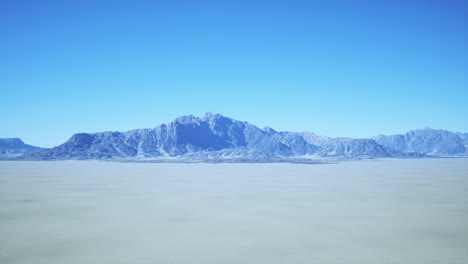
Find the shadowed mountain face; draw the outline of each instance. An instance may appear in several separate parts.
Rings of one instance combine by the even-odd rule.
[[[323,136],[318,136],[310,132],[278,132],[268,127],[261,129],[253,125],[216,114],[207,113],[204,117],[185,116],[180,117],[172,122],[158,126],[153,129],[140,129],[123,132],[82,133],[73,135],[68,141],[57,147],[39,152],[26,154],[24,157],[28,159],[94,159],[170,157],[195,157],[200,160],[210,157],[214,157],[218,159],[241,158],[245,160],[253,160],[274,158],[310,156],[319,157],[367,158],[382,157],[408,157],[421,156],[425,153],[433,154],[462,153],[465,149],[459,136],[448,131],[428,130],[423,133],[409,132],[406,139],[405,135],[389,136],[379,136],[374,139],[331,138]],[[412,136],[419,139],[411,141]]]
[[[466,148],[462,138],[455,133],[444,130],[439,130],[428,128],[423,129],[413,130],[403,135],[394,135],[388,136],[380,135],[374,138],[376,142],[390,149],[403,152],[417,152],[432,155],[452,155],[461,154],[466,152]]]
[[[17,138],[0,138],[0,157],[13,157],[20,156],[26,153],[31,152],[37,152],[45,149],[38,147],[25,144],[21,139]]]
[[[261,129],[246,122],[239,121],[216,114],[207,113],[204,117],[183,116],[167,124],[163,124],[153,129],[141,129],[124,132],[106,132],[89,134],[85,133],[76,134],[62,145],[42,152],[26,155],[27,158],[48,159],[104,159],[142,157],[156,157],[195,156],[200,158],[204,155],[226,158],[235,156],[247,159],[261,157],[285,157],[309,155],[332,156],[344,156],[348,157],[363,156],[387,157],[391,155],[372,140],[366,140],[367,144],[360,144],[361,140],[345,139],[335,140],[324,137],[319,137],[312,133],[277,132],[272,129]],[[324,144],[323,147],[316,143]]]
[[[140,129],[123,132],[106,132],[89,134],[85,133],[75,134],[70,140],[59,146],[40,153],[29,155],[29,157],[44,159],[102,159],[111,158],[179,156],[197,152],[213,152],[228,149],[243,149],[260,153],[277,156],[290,156],[294,154],[289,147],[259,128],[248,123],[231,119],[218,114],[214,115],[208,113],[200,118],[192,116],[183,116],[167,124],[163,124],[153,129]]]
[[[464,144],[466,150],[468,151],[468,133],[458,133],[456,134],[460,137]]]

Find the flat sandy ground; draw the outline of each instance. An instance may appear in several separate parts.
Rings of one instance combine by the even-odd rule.
[[[170,264],[277,264],[326,264],[330,263],[357,264],[405,263],[412,264],[468,264],[468,159],[417,159],[413,160],[384,160],[344,162],[335,164],[193,164],[129,163],[84,161],[36,162],[0,161],[0,263],[56,264],[81,263],[137,264],[141,263]]]

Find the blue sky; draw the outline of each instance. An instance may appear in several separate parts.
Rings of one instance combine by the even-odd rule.
[[[263,127],[267,125],[279,130],[308,131],[330,136],[368,137],[379,134],[402,133],[415,128],[429,127],[468,132],[468,1],[293,1],[37,1],[3,0],[0,5],[0,137],[19,137],[28,143],[48,147],[63,143],[74,133],[154,127],[186,114],[202,115],[207,112],[219,113]]]

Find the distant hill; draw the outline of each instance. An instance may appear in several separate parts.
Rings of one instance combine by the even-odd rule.
[[[373,138],[376,142],[386,147],[397,151],[406,152],[417,152],[432,155],[456,155],[465,153],[467,150],[462,138],[457,134],[449,131],[426,128],[424,129],[419,129],[410,131],[405,134],[388,136],[380,135]]]
[[[0,158],[7,158],[20,156],[26,153],[33,152],[38,152],[46,149],[26,144],[20,139],[18,138],[0,138]]]
[[[460,155],[467,152],[462,139],[459,135],[448,131],[431,129],[415,130],[403,135],[385,136],[381,135],[371,139],[333,138],[317,135],[311,132],[278,132],[271,128],[267,127],[263,129],[244,121],[240,121],[217,114],[208,113],[202,117],[188,116],[180,117],[169,123],[160,125],[150,129],[139,129],[122,132],[81,133],[73,135],[68,141],[56,147],[38,152],[25,154],[22,158],[43,160],[56,159],[168,159],[179,158],[189,160],[212,160],[275,161],[283,159],[312,158],[344,158],[349,159],[395,157],[418,157],[446,155]]]

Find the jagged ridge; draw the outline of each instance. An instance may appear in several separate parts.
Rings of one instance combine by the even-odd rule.
[[[376,158],[385,157],[421,157],[427,154],[435,155],[442,154],[464,153],[466,149],[460,136],[448,131],[430,129],[410,131],[406,135],[384,136],[378,136],[373,139],[332,138],[316,135],[310,132],[278,132],[268,127],[261,129],[247,122],[239,121],[217,114],[206,113],[203,117],[187,116],[180,117],[169,123],[160,125],[152,129],[139,129],[121,132],[80,133],[74,135],[62,145],[36,153],[28,153],[23,157],[27,159],[98,159],[169,158],[176,157],[195,158],[200,160],[213,158],[220,159],[240,158],[250,160],[302,157]]]

